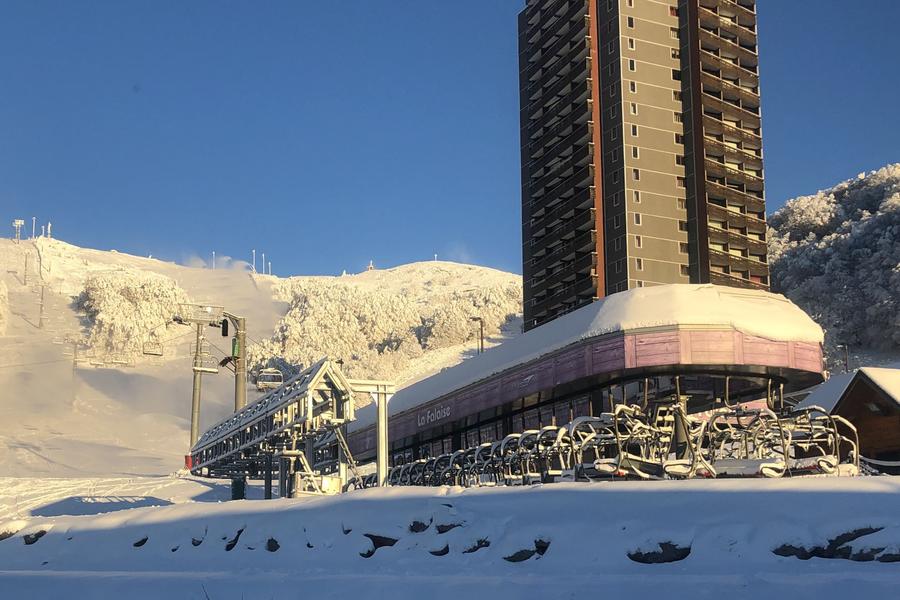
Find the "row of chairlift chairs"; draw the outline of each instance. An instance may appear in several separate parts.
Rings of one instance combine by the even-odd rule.
[[[595,481],[613,479],[673,479],[731,477],[775,477],[815,474],[831,475],[859,473],[858,438],[853,424],[816,406],[776,411],[770,408],[723,407],[706,414],[706,419],[687,414],[684,403],[672,400],[644,405],[617,405],[612,412],[577,418],[567,424],[510,434],[501,440],[393,467],[389,472],[388,483],[393,486],[415,485],[510,486],[567,481]],[[378,484],[374,474],[352,483],[355,487],[370,487]]]

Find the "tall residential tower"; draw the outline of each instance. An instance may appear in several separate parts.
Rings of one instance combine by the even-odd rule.
[[[768,287],[755,0],[529,0],[519,16],[524,308],[527,330],[605,295],[632,288],[663,283],[710,283],[764,289]]]

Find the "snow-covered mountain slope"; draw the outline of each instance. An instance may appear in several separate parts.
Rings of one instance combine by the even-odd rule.
[[[811,195],[795,198],[769,217],[769,254],[773,291],[783,293],[809,313],[826,331],[826,344],[832,357],[839,358],[834,350],[837,344],[848,344],[863,364],[881,363],[895,361],[900,350],[900,164],[892,164]]]
[[[40,475],[73,477],[169,473],[180,467],[188,442],[191,384],[190,357],[193,329],[166,322],[181,301],[224,305],[229,311],[246,317],[252,357],[278,363],[280,354],[293,361],[326,354],[344,359],[351,372],[395,380],[400,386],[456,363],[475,352],[478,328],[468,317],[484,315],[488,346],[520,330],[514,314],[520,302],[520,277],[486,268],[444,262],[422,263],[340,277],[300,277],[288,279],[252,274],[244,270],[192,268],[115,252],[79,248],[61,241],[41,238],[33,242],[0,240],[0,423],[0,475]],[[233,379],[224,368],[218,375],[203,377],[201,429],[225,417],[233,406]],[[231,347],[216,329],[207,329],[213,358],[221,358]],[[163,357],[144,355],[145,342],[156,342],[164,352]],[[350,342],[367,351],[356,357],[348,352]],[[247,395],[251,400],[257,392],[251,387]]]
[[[824,600],[895,597],[900,580],[900,523],[896,508],[900,479],[889,477],[846,478],[826,477],[776,480],[712,480],[562,484],[521,488],[392,488],[363,490],[336,497],[209,503],[190,488],[171,496],[160,486],[144,500],[121,485],[110,497],[34,507],[0,523],[0,597],[185,598],[411,598],[456,599],[469,596],[497,600],[532,598],[763,598],[772,596]],[[112,511],[130,503],[144,508]],[[81,516],[62,516],[71,507]]]

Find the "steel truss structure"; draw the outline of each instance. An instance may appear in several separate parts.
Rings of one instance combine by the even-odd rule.
[[[344,426],[355,418],[355,384],[361,392],[368,392],[365,381],[347,379],[336,362],[323,358],[289,380],[283,385],[243,408],[206,431],[191,449],[190,468],[193,474],[234,479],[263,478],[266,482],[266,496],[271,497],[272,476],[277,472],[281,497],[300,493],[334,493],[341,490],[351,474],[357,481],[360,476],[346,442]]]
[[[749,408],[728,405],[700,416],[687,414],[685,396],[647,403],[615,406],[612,412],[577,418],[565,425],[513,433],[498,441],[392,467],[387,481],[391,485],[511,486],[564,481],[594,481],[614,479],[674,479],[728,477],[778,477],[810,474],[833,475],[854,475],[859,473],[858,438],[853,424],[816,406],[795,410],[783,407],[776,410],[774,395],[770,395],[766,408]],[[353,487],[368,487],[374,483],[371,476],[351,481]]]

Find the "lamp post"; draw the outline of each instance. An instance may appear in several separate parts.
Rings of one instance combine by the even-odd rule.
[[[484,352],[484,322],[482,317],[478,316],[469,317],[471,321],[478,321],[480,330],[479,333],[479,354]]]
[[[849,372],[849,344],[838,344],[836,349],[843,349],[844,353],[844,372],[847,373]]]

